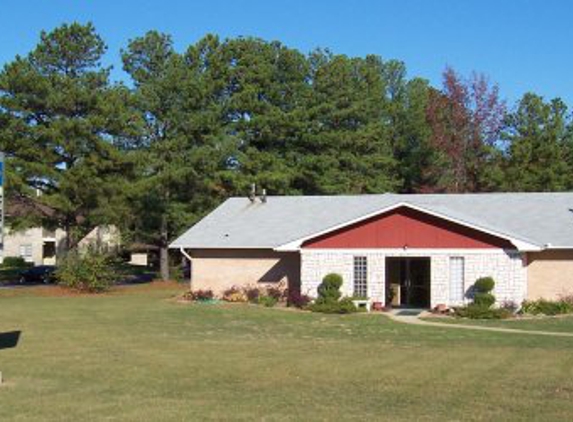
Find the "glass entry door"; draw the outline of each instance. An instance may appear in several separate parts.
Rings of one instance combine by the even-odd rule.
[[[403,306],[425,308],[430,307],[430,279],[431,263],[430,258],[387,258],[386,263],[386,276],[387,286],[399,284],[399,304]]]

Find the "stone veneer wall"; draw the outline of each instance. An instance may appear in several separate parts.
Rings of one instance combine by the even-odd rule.
[[[368,260],[368,295],[374,301],[385,302],[385,258],[390,257],[429,257],[431,261],[431,307],[440,304],[459,305],[462,303],[451,303],[449,299],[449,258],[455,256],[464,256],[464,290],[467,291],[479,277],[492,276],[496,282],[494,293],[498,302],[513,301],[519,304],[527,297],[527,273],[523,257],[519,252],[495,250],[489,251],[462,250],[458,251],[419,251],[413,250],[405,251],[395,250],[303,249],[301,253],[301,292],[316,297],[318,286],[325,275],[332,272],[340,274],[344,280],[342,288],[343,295],[351,296],[353,292],[353,256],[366,256]]]

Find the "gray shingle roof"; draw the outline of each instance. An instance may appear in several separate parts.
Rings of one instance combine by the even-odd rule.
[[[257,202],[251,203],[247,197],[230,198],[173,242],[170,247],[201,248],[273,248],[312,235],[390,207],[405,203],[495,233],[543,247],[548,244],[554,247],[573,247],[573,193],[489,193],[485,194],[437,194],[433,195],[413,194],[389,194],[345,196],[270,196],[266,203]]]

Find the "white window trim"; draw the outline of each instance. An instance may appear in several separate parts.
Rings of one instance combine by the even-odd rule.
[[[369,282],[368,271],[368,256],[357,255],[353,257],[353,279],[352,294],[358,296],[369,297]],[[364,295],[360,294],[357,294],[356,288],[357,286],[357,264],[358,266],[362,265],[364,268],[358,269],[363,272],[364,280],[360,280],[360,284],[364,284],[363,289],[364,287]],[[357,259],[363,260],[363,263],[357,263]]]

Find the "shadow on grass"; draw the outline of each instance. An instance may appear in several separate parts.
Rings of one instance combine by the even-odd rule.
[[[12,332],[8,332],[0,333],[0,350],[4,349],[13,348],[17,346],[21,333],[21,331],[10,331]]]

